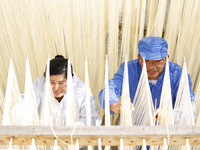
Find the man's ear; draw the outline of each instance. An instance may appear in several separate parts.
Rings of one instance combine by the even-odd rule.
[[[137,56],[139,60],[140,56],[140,55],[138,54]]]
[[[167,55],[168,57],[169,59],[169,54]]]

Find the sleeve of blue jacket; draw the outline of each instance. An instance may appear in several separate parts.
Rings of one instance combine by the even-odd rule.
[[[110,105],[115,102],[119,102],[119,97],[121,96],[122,92],[123,75],[124,73],[124,64],[123,62],[115,75],[114,75],[113,79],[109,80],[109,105]],[[99,99],[100,105],[105,111],[105,87],[99,94]],[[114,112],[110,111],[111,114],[115,114]]]
[[[190,91],[190,95],[192,107],[194,115],[194,118],[196,118],[196,99],[197,99],[195,94],[193,93],[192,88],[192,83],[189,73],[188,75],[189,87]]]

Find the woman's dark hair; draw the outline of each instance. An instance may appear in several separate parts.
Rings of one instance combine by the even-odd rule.
[[[55,58],[50,60],[50,76],[53,75],[59,75],[64,74],[67,79],[68,64],[68,59],[66,59],[61,55],[56,55]],[[73,72],[73,68],[71,64],[71,70],[72,76],[74,75]],[[46,70],[44,73],[44,77],[46,74]]]

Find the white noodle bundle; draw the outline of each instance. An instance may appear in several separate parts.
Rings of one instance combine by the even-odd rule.
[[[10,62],[8,76],[7,83],[5,99],[4,110],[3,114],[3,118],[2,125],[16,125],[15,119],[13,115],[12,117],[11,111],[14,106],[19,102],[21,101],[20,93],[19,90],[16,77],[15,74],[12,61],[12,59],[11,57]]]
[[[153,107],[153,103],[151,93],[149,86],[148,77],[147,78],[146,64],[144,59],[143,62],[143,66],[142,71],[138,85],[133,102],[134,111],[133,112],[133,119],[134,125],[145,125],[143,126],[149,125],[153,126],[153,111],[154,111]]]
[[[160,101],[158,117],[157,123],[158,121],[159,125],[174,125],[174,121],[172,107],[173,109],[172,104],[171,87],[170,83],[170,79],[169,64],[167,56],[166,59],[165,72],[164,79],[162,89],[162,91]]]
[[[56,117],[56,114],[55,114],[57,110],[56,105],[56,101],[54,97],[50,83],[50,63],[49,56],[47,60],[47,65],[45,79],[44,90],[44,94],[42,102],[41,111],[41,125],[45,126],[52,125],[60,125],[61,123],[60,118]]]
[[[129,80],[128,73],[127,58],[125,58],[124,72],[123,79],[122,93],[121,97],[121,101],[120,118],[120,125],[123,126],[132,126],[132,118],[131,103],[129,89]]]
[[[71,126],[76,125],[74,124],[78,121],[79,117],[79,114],[77,109],[78,109],[77,103],[74,90],[74,86],[71,70],[71,66],[70,57],[68,57],[68,64],[67,81],[67,101],[65,101],[66,105],[66,123],[65,125],[67,126]]]

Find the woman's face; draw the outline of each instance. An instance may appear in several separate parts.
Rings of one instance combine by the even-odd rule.
[[[59,102],[61,101],[63,97],[66,92],[67,88],[67,80],[64,74],[60,74],[56,75],[51,75],[50,78],[50,82],[54,96]]]

